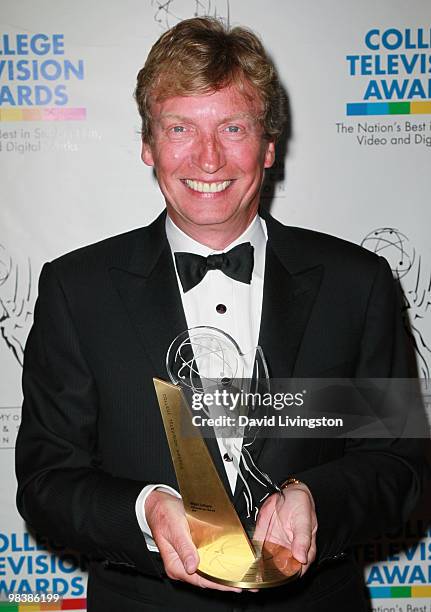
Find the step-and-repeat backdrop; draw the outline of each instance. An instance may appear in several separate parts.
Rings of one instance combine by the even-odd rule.
[[[411,338],[422,379],[431,377],[431,296],[430,199],[431,177],[431,4],[426,0],[343,0],[248,0],[244,2],[233,0],[100,0],[96,2],[57,0],[1,0],[0,33],[0,163],[1,173],[0,278],[0,600],[12,592],[52,592],[63,596],[63,608],[85,610],[86,559],[38,536],[30,535],[15,509],[14,444],[20,421],[21,388],[20,383],[24,344],[32,321],[39,272],[44,262],[77,247],[150,222],[163,208],[163,202],[150,170],[140,160],[139,120],[132,96],[136,76],[152,43],[163,31],[184,18],[203,14],[217,15],[234,24],[245,24],[260,34],[276,62],[290,98],[291,130],[286,152],[269,174],[262,197],[272,201],[271,212],[282,221],[335,234],[385,256],[402,285]],[[383,537],[357,549],[358,559],[363,562],[366,582],[375,612],[431,612],[431,557],[430,504],[425,504],[396,537]]]

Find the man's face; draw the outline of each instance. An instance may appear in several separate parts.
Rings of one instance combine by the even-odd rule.
[[[241,95],[237,88],[232,86],[207,95],[177,96],[152,104],[152,126],[153,140],[151,144],[143,143],[142,158],[145,163],[155,168],[159,185],[165,197],[168,213],[177,226],[194,238],[211,246],[216,235],[227,244],[244,231],[256,214],[259,203],[259,195],[263,179],[264,169],[271,166],[274,160],[274,143],[264,139],[262,126],[258,119],[262,110],[260,101],[256,96],[252,100]]]

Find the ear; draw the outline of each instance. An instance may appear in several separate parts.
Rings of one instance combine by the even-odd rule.
[[[264,168],[270,168],[273,164],[275,160],[275,142],[272,140],[268,142],[265,153],[264,164]]]
[[[149,143],[145,142],[142,142],[141,157],[142,160],[146,165],[150,166],[154,166],[154,160],[151,147]]]

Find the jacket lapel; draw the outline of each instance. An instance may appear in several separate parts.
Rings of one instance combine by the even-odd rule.
[[[187,325],[175,271],[172,255],[165,233],[165,212],[149,226],[143,229],[135,246],[130,260],[123,264],[110,268],[110,275],[145,351],[153,367],[152,375],[167,380],[166,355],[171,342],[181,333],[187,329]],[[206,443],[217,469],[229,494],[230,488],[216,439],[207,438]]]
[[[111,277],[146,353],[153,367],[153,375],[167,380],[167,374],[165,362],[168,348],[173,339],[187,328],[171,253],[164,229],[165,217],[164,213],[139,234],[129,261],[110,269]]]
[[[295,274],[291,274],[278,257],[272,246],[268,244],[261,323],[259,339],[259,344],[262,348],[267,361],[271,378],[288,378],[294,375],[295,365],[302,340],[320,284],[322,273],[322,266],[313,267]]]
[[[295,373],[295,367],[301,344],[319,289],[323,272],[323,266],[309,261],[308,254],[302,254],[301,244],[296,244],[293,233],[268,215],[264,215],[268,230],[263,299],[259,342],[267,362],[270,378],[292,378]],[[258,460],[265,442],[265,438],[257,437],[248,448],[254,462],[259,465]],[[238,479],[234,498],[237,500],[243,488],[243,483]],[[249,485],[252,479],[248,478]]]

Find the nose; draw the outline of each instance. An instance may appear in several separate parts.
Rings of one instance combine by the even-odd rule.
[[[214,174],[226,164],[224,149],[219,140],[215,134],[207,134],[201,136],[194,152],[194,163],[203,171],[210,174]]]

